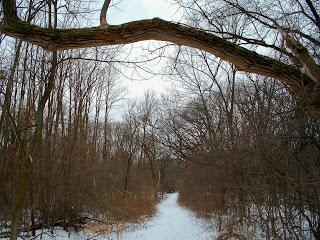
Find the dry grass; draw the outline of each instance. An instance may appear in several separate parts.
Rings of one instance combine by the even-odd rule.
[[[145,197],[147,196],[139,196],[126,194],[121,197],[116,198],[111,200],[108,204],[106,211],[113,217],[117,219],[127,221],[134,222],[139,220],[142,218],[147,218],[153,216],[155,212],[155,207],[158,201],[159,200],[152,196]]]
[[[105,234],[117,232],[121,232],[127,229],[128,227],[128,225],[126,223],[122,222],[119,222],[115,223],[104,223],[96,224],[98,223],[91,224],[87,224],[83,229],[83,231],[90,233],[101,233]]]
[[[217,240],[229,240],[233,239],[242,240],[246,240],[246,238],[240,234],[236,233],[222,233],[224,234],[220,234],[217,238]]]
[[[107,204],[105,205],[103,210],[108,217],[106,217],[106,220],[101,220],[86,224],[83,229],[84,231],[92,233],[118,233],[124,231],[129,227],[128,223],[139,223],[147,218],[152,217],[155,213],[156,209],[155,207],[159,200],[153,196],[145,197],[135,195],[131,194],[126,194],[124,195],[120,195],[109,200]]]

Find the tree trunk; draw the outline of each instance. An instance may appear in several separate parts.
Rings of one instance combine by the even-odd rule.
[[[30,151],[22,154],[21,161],[21,175],[18,182],[18,189],[14,198],[13,203],[13,209],[11,221],[11,234],[10,239],[13,240],[17,239],[19,232],[20,219],[22,214],[27,195],[30,178],[32,163],[33,160],[32,157],[34,155],[41,140],[43,123],[43,115],[45,106],[53,88],[57,63],[57,52],[54,52],[52,58],[51,64],[51,68],[48,82],[43,95],[41,97],[36,115],[36,127],[35,132],[33,137]]]

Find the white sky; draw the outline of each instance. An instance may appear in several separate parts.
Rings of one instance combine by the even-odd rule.
[[[177,21],[181,19],[181,13],[176,5],[173,4],[172,0],[112,0],[111,5],[116,4],[108,10],[108,23],[112,25],[116,24],[120,24],[131,21],[158,17],[166,20]],[[128,76],[132,76],[134,80],[129,80],[124,77],[122,77],[124,83],[127,87],[129,96],[135,98],[143,96],[145,91],[152,90],[157,93],[164,93],[169,85],[169,83],[163,80],[161,76],[155,76],[150,78],[151,74],[145,77],[143,71],[139,71],[140,76],[137,74],[132,75],[132,70],[127,70],[123,67],[124,74]],[[147,42],[143,42],[135,44],[131,54],[133,58],[141,56],[141,48],[147,48],[151,41]],[[160,72],[162,67],[164,66],[164,61],[163,61],[155,65],[155,61],[146,67],[155,72]],[[100,0],[101,4],[102,7],[103,0]],[[144,77],[149,79],[147,80],[143,80]]]
[[[119,24],[134,20],[147,19],[151,18],[158,17],[162,18],[166,20],[176,20],[178,8],[171,0],[122,0],[116,1],[118,0],[114,0],[110,3],[116,5],[108,10],[108,15],[109,13],[108,22],[111,24]],[[102,5],[103,0],[100,4]]]

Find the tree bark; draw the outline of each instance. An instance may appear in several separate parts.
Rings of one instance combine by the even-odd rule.
[[[11,20],[18,20],[16,4],[16,1],[14,0],[2,0],[3,9],[4,15],[4,20],[5,22],[9,22]]]
[[[112,0],[105,0],[101,10],[100,17],[100,27],[106,27],[108,26],[107,19],[107,12],[109,5],[111,1]]]

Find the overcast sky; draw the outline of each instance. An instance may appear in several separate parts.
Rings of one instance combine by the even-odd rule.
[[[173,4],[172,0],[112,0],[111,5],[116,4],[108,10],[108,24],[120,24],[131,21],[158,17],[167,20],[179,21],[181,17],[181,13],[176,5]],[[152,90],[159,93],[162,93],[166,91],[165,89],[169,86],[168,82],[164,81],[160,75],[150,78],[150,74],[144,75],[143,71],[139,70],[140,77],[138,74],[132,75],[132,70],[126,70],[123,67],[122,69],[127,76],[132,76],[135,80],[129,80],[122,77],[123,81],[128,88],[129,97],[143,97],[145,90]],[[131,53],[133,59],[141,54],[140,48],[147,48],[150,44],[150,42],[145,42],[134,44],[134,49]],[[154,62],[150,65],[145,67],[158,73],[164,65],[164,61],[160,62]],[[149,80],[142,80],[145,76]],[[101,0],[100,6],[103,4],[103,0]]]
[[[109,15],[108,20],[110,24],[119,24],[130,21],[158,17],[168,20],[176,20],[178,10],[177,6],[173,4],[171,0],[113,0],[111,3],[116,5],[109,10]],[[101,0],[101,4],[103,1]]]
[[[175,21],[180,21],[182,14],[177,5],[174,5],[172,0],[112,0],[111,5],[115,5],[108,10],[108,23],[112,25],[120,24],[135,20],[148,19],[158,17],[166,20]],[[158,75],[153,76],[140,70],[136,73],[132,74],[132,69],[128,69],[122,67],[121,71],[125,75],[136,80],[130,80],[124,76],[120,76],[121,80],[128,90],[127,98],[142,98],[146,90],[151,90],[159,94],[165,93],[170,86],[170,82],[162,76]],[[130,52],[130,60],[141,57],[147,52],[140,50],[152,47],[152,46],[159,47],[161,43],[157,43],[154,41],[147,41],[134,44]],[[144,67],[152,71],[160,73],[165,64],[165,59],[160,62],[154,61]],[[111,117],[115,120],[121,119],[121,115],[125,112],[125,106],[118,108],[111,112]],[[98,9],[102,6],[104,0],[99,0]],[[147,77],[147,81],[143,79]]]

